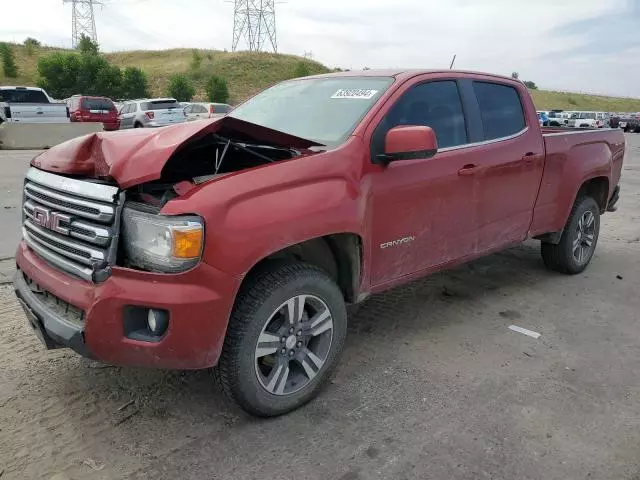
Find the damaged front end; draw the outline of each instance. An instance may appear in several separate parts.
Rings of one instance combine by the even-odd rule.
[[[211,122],[195,122],[158,130],[150,130],[93,134],[61,144],[35,158],[25,184],[25,217],[23,235],[28,246],[47,262],[67,273],[95,283],[101,282],[108,278],[114,265],[152,272],[175,273],[186,271],[199,262],[204,246],[204,220],[197,215],[187,212],[183,215],[164,215],[161,210],[171,200],[183,196],[203,183],[237,172],[312,154],[311,148],[320,144],[230,117]]]

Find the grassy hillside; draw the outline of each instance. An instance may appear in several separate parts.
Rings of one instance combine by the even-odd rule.
[[[204,99],[204,83],[209,75],[215,74],[227,78],[233,103],[239,102],[267,86],[279,81],[293,77],[296,66],[300,61],[306,63],[311,74],[327,72],[328,68],[317,62],[291,55],[261,53],[239,52],[234,53],[211,50],[199,50],[202,60],[200,69],[194,72],[189,70],[192,56],[192,49],[175,49],[162,51],[134,51],[111,53],[104,55],[112,62],[120,67],[138,66],[148,74],[152,95],[165,95],[169,75],[188,72],[194,81],[197,89],[196,99]],[[640,99],[633,99],[537,90],[531,92],[538,109],[590,110],[603,111],[640,111]],[[22,45],[13,45],[20,74],[17,79],[5,79],[0,68],[0,84],[34,85],[37,80],[37,61],[39,57],[60,49],[40,47],[30,57]]]
[[[140,67],[147,74],[152,95],[157,96],[165,95],[170,75],[187,72],[193,80],[196,87],[196,99],[205,100],[204,85],[208,77],[213,74],[223,77],[228,81],[232,101],[238,102],[276,82],[294,77],[295,68],[301,62],[306,64],[311,74],[325,73],[330,69],[317,62],[292,55],[243,52],[226,52],[211,50],[197,50],[202,58],[200,68],[196,71],[191,71],[192,49],[174,49],[162,51],[133,51],[104,54],[110,62],[121,67],[134,66]],[[0,67],[0,84],[9,85],[34,85],[37,81],[37,62],[39,57],[52,53],[61,49],[42,47],[37,49],[31,57],[22,45],[12,45],[19,70],[19,78],[5,78]]]
[[[635,112],[640,111],[640,99],[624,98],[593,95],[574,93],[537,90],[533,90],[531,93],[537,108],[541,110],[555,109],[585,111],[624,112]]]

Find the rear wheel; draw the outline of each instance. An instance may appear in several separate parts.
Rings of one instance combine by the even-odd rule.
[[[274,416],[286,413],[306,403],[316,395],[336,364],[346,338],[347,316],[345,304],[339,288],[325,272],[313,266],[301,263],[275,263],[249,279],[238,296],[230,321],[221,356],[214,373],[226,394],[248,412],[260,416]]]
[[[134,124],[134,128],[143,128],[143,125],[141,123],[137,122]]]
[[[589,264],[593,256],[599,235],[600,219],[600,209],[594,198],[585,196],[576,200],[561,238],[559,244],[542,243],[541,252],[544,263],[548,268],[562,273],[573,274],[581,273]]]

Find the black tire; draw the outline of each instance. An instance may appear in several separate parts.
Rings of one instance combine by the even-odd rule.
[[[541,243],[541,253],[545,265],[552,270],[567,274],[578,274],[585,270],[592,258],[596,247],[599,234],[600,220],[600,209],[594,198],[587,196],[583,196],[577,199],[573,207],[559,243],[557,244]],[[589,218],[589,211],[593,216],[593,230],[589,228],[586,233],[580,229],[580,225],[586,225],[585,217]],[[590,246],[585,245],[587,241],[591,241]]]
[[[298,408],[314,398],[329,377],[342,351],[347,331],[347,311],[341,291],[332,279],[321,269],[304,263],[278,263],[266,266],[246,281],[237,297],[230,320],[221,355],[217,367],[213,369],[214,376],[226,394],[250,414],[263,417],[277,416]],[[283,353],[289,346],[289,339],[272,354],[258,358],[258,342],[275,317],[282,315],[282,327],[289,328],[285,317],[286,303],[304,294],[322,302],[328,308],[332,322],[331,337],[325,347],[324,362],[312,376],[304,372],[298,359],[298,353],[304,360],[307,346],[311,349],[312,338],[290,359]],[[260,378],[265,358],[275,371],[280,361],[287,365],[284,384],[289,385],[291,393],[271,391],[264,385],[265,377]],[[311,308],[304,302],[301,317],[311,323],[305,309]],[[281,383],[278,373],[271,371],[276,383]],[[293,371],[300,380],[294,381]],[[275,333],[276,338],[280,338],[280,334]]]
[[[134,128],[143,128],[143,125],[141,123],[137,122],[134,124]]]

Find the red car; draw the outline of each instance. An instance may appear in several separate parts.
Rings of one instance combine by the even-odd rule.
[[[69,347],[84,355],[112,364],[184,369],[214,367],[222,388],[246,410],[261,417],[286,413],[314,397],[338,361],[347,333],[347,304],[359,303],[372,294],[534,238],[540,240],[542,261],[551,269],[568,274],[582,273],[593,257],[601,225],[599,216],[616,208],[625,146],[622,131],[541,129],[528,89],[518,80],[494,75],[452,71],[376,71],[336,73],[287,81],[258,94],[221,119],[190,122],[159,129],[136,129],[125,134],[97,133],[63,143],[35,157],[25,179],[23,238],[17,250],[15,289],[31,326],[48,348]]]
[[[111,99],[103,97],[75,95],[68,100],[71,122],[101,122],[104,126],[104,130],[109,131],[118,130],[120,126],[120,122],[117,109],[115,105]]]

